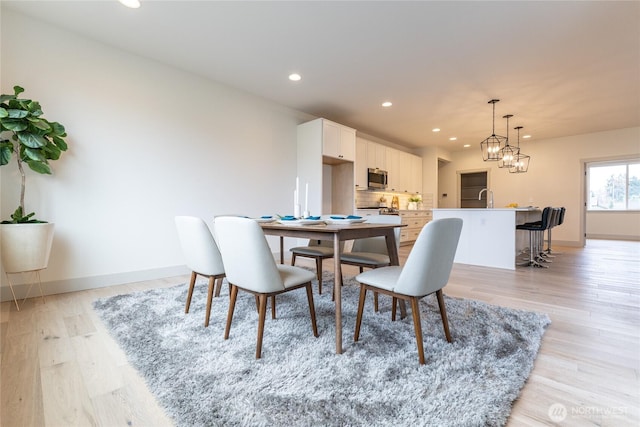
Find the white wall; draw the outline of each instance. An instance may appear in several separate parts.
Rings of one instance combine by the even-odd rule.
[[[603,132],[546,140],[522,142],[521,147],[524,152],[532,157],[528,172],[523,174],[511,174],[506,170],[498,168],[496,162],[483,162],[478,144],[467,151],[451,153],[451,162],[441,167],[439,175],[439,198],[444,193],[448,194],[447,198],[440,198],[439,207],[457,208],[458,188],[457,176],[460,171],[488,169],[490,187],[494,192],[495,207],[501,207],[514,201],[522,206],[563,206],[567,208],[564,224],[553,231],[553,238],[560,244],[579,245],[582,241],[581,236],[584,232],[584,164],[590,160],[616,156],[640,156],[640,127]],[[618,235],[619,238],[638,239],[639,235],[640,212],[631,212],[619,217],[615,221],[621,221],[617,227],[620,232],[626,229],[626,235]]]
[[[41,176],[28,172],[26,207],[40,218],[56,223],[56,234],[49,266],[41,275],[50,292],[86,288],[161,276],[185,270],[172,218],[177,214],[199,215],[210,222],[214,215],[232,213],[254,216],[290,211],[296,173],[296,126],[310,117],[191,74],[92,41],[4,9],[1,18],[1,93],[13,93],[12,87],[17,84],[25,88],[24,96],[40,101],[46,118],[61,122],[67,128],[69,149],[58,161],[52,163],[54,176]],[[0,169],[1,200],[0,216],[7,219],[18,203],[19,179],[13,163]],[[270,238],[274,252],[278,247],[275,238]]]

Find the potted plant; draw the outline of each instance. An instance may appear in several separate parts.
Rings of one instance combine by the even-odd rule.
[[[411,196],[408,201],[408,204],[407,209],[410,210],[416,210],[418,209],[418,205],[422,202],[421,196],[419,195],[414,195],[416,196]]]
[[[51,174],[49,160],[58,160],[62,152],[67,150],[67,145],[64,139],[67,135],[63,126],[56,122],[51,122],[42,117],[43,113],[39,102],[17,97],[25,90],[19,86],[14,86],[14,95],[0,95],[0,167],[9,164],[14,154],[21,179],[21,187],[19,204],[10,219],[0,222],[0,237],[2,261],[5,272],[12,273],[39,270],[47,267],[53,235],[54,224],[36,219],[34,213],[26,213],[24,201],[26,179],[25,165],[38,174]]]

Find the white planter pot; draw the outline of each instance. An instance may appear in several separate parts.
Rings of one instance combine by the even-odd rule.
[[[47,267],[53,239],[54,231],[54,223],[28,223],[24,224],[0,224],[0,252],[2,259],[2,264],[6,273],[13,273],[40,270]]]

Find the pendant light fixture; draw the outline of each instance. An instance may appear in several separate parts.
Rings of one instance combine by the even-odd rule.
[[[520,136],[520,130],[524,127],[518,126],[513,129],[516,129],[518,133],[517,145],[518,149],[518,154],[516,155],[512,165],[509,170],[510,173],[526,173],[528,170],[530,160],[530,156],[520,152],[519,142]]]
[[[509,142],[508,132],[509,126],[509,119],[514,116],[510,114],[502,117],[507,119],[507,134],[505,144],[505,146],[498,151],[498,168],[510,168],[513,166],[516,155],[519,153],[519,148],[510,145]]]
[[[507,139],[506,137],[495,134],[495,105],[500,99],[493,99],[488,102],[493,105],[493,130],[492,135],[481,142],[481,149],[484,161],[499,161],[499,151],[503,143],[506,143]]]

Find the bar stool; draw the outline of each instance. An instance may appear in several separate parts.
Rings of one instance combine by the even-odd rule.
[[[525,266],[530,266],[542,268],[548,268],[548,266],[542,265],[539,261],[545,262],[538,255],[543,252],[544,236],[544,232],[548,229],[550,222],[553,209],[552,207],[546,207],[543,209],[541,221],[520,224],[516,226],[516,230],[524,230],[529,232],[529,258],[526,263],[519,264]]]
[[[548,231],[547,236],[547,248],[545,251],[546,255],[553,257],[552,252],[552,247],[551,230],[555,227],[561,225],[564,221],[565,210],[566,211],[565,207],[554,208],[557,212],[552,221],[552,224]],[[557,251],[553,253],[558,254]]]

